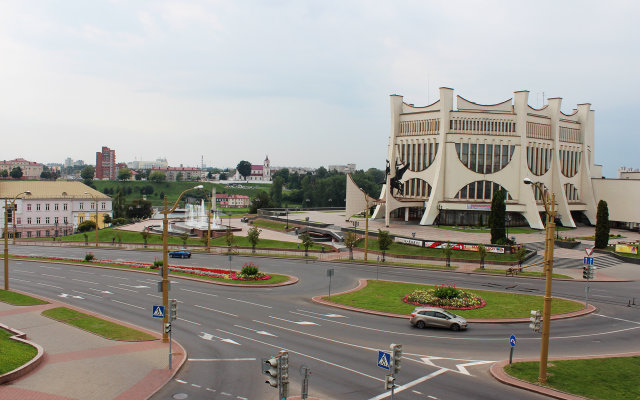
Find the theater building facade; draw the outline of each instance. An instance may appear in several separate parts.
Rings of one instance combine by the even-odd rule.
[[[492,198],[497,188],[505,191],[508,225],[526,225],[543,230],[544,207],[541,193],[534,185],[527,185],[522,181],[528,177],[555,195],[560,224],[574,228],[577,222],[595,224],[597,203],[600,198],[614,197],[614,193],[593,188],[608,186],[593,182],[602,179],[601,166],[595,164],[594,141],[594,111],[588,103],[579,105],[568,115],[561,111],[562,98],[549,98],[542,108],[533,108],[528,104],[529,91],[516,91],[512,98],[498,104],[488,105],[479,104],[454,95],[454,89],[440,87],[440,99],[424,108],[405,103],[402,96],[391,95],[391,129],[387,155],[388,175],[380,197],[383,202],[376,207],[372,218],[384,218],[387,225],[392,220],[415,221],[422,225],[487,225]],[[627,180],[630,197],[640,201],[640,181]],[[402,170],[401,187],[392,188],[391,179]],[[640,218],[637,210],[620,216],[628,221]]]

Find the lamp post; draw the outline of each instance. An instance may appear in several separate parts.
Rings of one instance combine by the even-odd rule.
[[[162,276],[161,286],[162,288],[162,299],[165,312],[163,319],[163,327],[164,329],[165,324],[169,322],[168,309],[169,311],[169,282],[168,275],[169,271],[168,260],[168,215],[176,209],[182,196],[189,191],[193,190],[202,189],[202,184],[195,187],[184,191],[178,196],[178,197],[174,205],[169,209],[167,205],[166,195],[164,198],[164,209],[160,211],[163,215],[163,253]],[[169,340],[169,335],[162,328],[162,339],[163,343],[167,343]]]
[[[17,199],[22,195],[31,195],[31,191],[25,191],[16,195],[10,203],[5,198],[4,215],[4,290],[9,290],[9,273],[8,250],[8,209],[14,206]],[[12,212],[12,218],[15,218],[15,212]]]
[[[98,197],[89,192],[85,192],[83,193],[90,196],[94,199],[96,212],[96,225],[95,230],[96,228],[95,239],[95,246],[98,247],[98,242],[99,244],[98,237],[98,223],[99,219],[98,208]]]
[[[284,229],[288,230],[289,229],[288,222],[288,216],[289,212],[288,208],[285,209],[286,219],[286,228]]]
[[[439,227],[441,223],[442,214],[442,210],[443,208],[442,204],[438,204],[437,208],[438,208],[439,211],[437,219],[438,222],[437,225]]]
[[[555,219],[556,215],[555,206],[555,196],[552,192],[550,199],[548,193],[540,183],[534,183],[531,179],[525,178],[523,183],[535,185],[541,192],[546,215],[545,238],[544,268],[545,276],[545,285],[544,306],[542,320],[542,339],[540,355],[540,364],[538,381],[545,384],[547,380],[547,366],[549,345],[550,329],[551,301],[552,276],[553,262],[554,241]]]

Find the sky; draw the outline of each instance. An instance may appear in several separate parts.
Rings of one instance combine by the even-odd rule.
[[[170,1],[80,0],[22,1],[0,0],[0,130],[10,145],[0,146],[0,159],[22,158],[43,163],[63,163],[66,157],[95,164],[95,152],[106,146],[116,150],[117,162],[166,158],[170,165],[233,167],[242,159],[258,164],[268,155],[272,166],[315,167],[355,162],[358,169],[384,168],[390,128],[390,94],[403,94],[405,102],[423,106],[438,99],[438,87],[454,87],[455,94],[481,104],[494,104],[513,97],[513,91],[530,90],[529,105],[539,108],[546,97],[562,97],[562,111],[569,113],[578,103],[590,103],[595,111],[595,158],[606,177],[615,177],[620,166],[640,168],[640,133],[638,129],[640,52],[640,3],[631,1],[430,1],[320,0]]]

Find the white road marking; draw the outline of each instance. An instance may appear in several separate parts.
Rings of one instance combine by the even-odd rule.
[[[46,274],[45,275],[44,273],[40,275],[44,276],[53,277],[55,278],[66,279],[66,277],[54,275]]]
[[[602,317],[607,318],[618,320],[635,324],[639,324],[640,326],[640,322],[633,321],[620,318],[608,316],[601,314],[593,314],[593,315]]]
[[[268,308],[273,308],[270,306],[268,306],[256,303],[250,302],[248,301],[231,298],[226,298],[230,300],[231,300],[245,303],[261,307]]]
[[[272,316],[269,316],[269,318],[271,318],[279,320],[296,324],[301,325],[319,325],[319,324],[309,321],[293,321],[285,319]]]
[[[118,285],[130,287],[137,289],[145,288],[149,288],[149,286],[143,285],[131,285],[119,283]]]
[[[107,277],[117,279],[129,280],[129,278],[120,277],[116,276],[106,275],[102,275],[100,276]]]
[[[226,396],[231,397],[232,395],[228,393],[224,392],[222,392],[219,394]]]
[[[76,281],[86,283],[97,285],[100,285],[100,283],[88,281],[72,278],[73,281]]]
[[[114,293],[109,291],[96,289],[92,288],[89,288],[89,290],[92,290],[100,293],[107,294],[112,294]]]
[[[429,395],[426,397],[436,400],[438,400],[438,398],[434,396]]]
[[[104,297],[96,295],[82,292],[80,291],[73,290],[73,292],[79,293],[82,294],[89,296],[97,297],[102,299]]]
[[[431,379],[439,375],[448,371],[449,370],[445,368],[443,368],[423,377],[417,379],[404,385],[399,386],[395,388],[394,393],[398,393],[419,384]],[[386,398],[391,396],[391,392],[386,392],[370,399],[371,400],[377,400]]]
[[[215,389],[207,388],[206,389],[207,391],[216,392],[216,390]]]
[[[201,362],[215,362],[222,361],[220,362],[233,361],[256,361],[256,358],[236,358],[216,359],[195,359],[189,358],[188,361]]]
[[[174,380],[179,383],[181,383],[186,384],[187,382],[183,380],[178,379]]]
[[[117,300],[111,299],[111,301],[125,305],[136,308],[145,310],[145,308],[143,307],[138,306],[123,302]]]
[[[55,267],[49,266],[39,265],[40,268],[45,268],[58,270],[62,269],[59,267]]]
[[[237,399],[242,400],[247,400],[249,399],[244,397],[238,396],[236,396]]]
[[[317,313],[305,310],[298,309],[297,311],[303,312],[304,313],[322,316],[332,318],[347,318],[346,316],[337,314],[327,314]]]
[[[19,279],[17,278],[11,278],[12,281],[19,281],[24,282],[31,283],[31,281]]]
[[[221,341],[237,345],[241,344],[231,339],[226,338],[222,338],[205,332],[201,332],[201,336],[200,334],[199,337],[205,340],[213,341],[211,340],[214,338],[218,339]]]
[[[210,296],[217,297],[218,295],[216,294],[206,293],[193,290],[181,288],[180,290],[182,290],[199,294]]]
[[[52,285],[41,283],[36,283],[36,284],[44,286],[52,287],[60,289],[64,289],[63,288],[58,286]]]
[[[136,293],[138,293],[138,291],[124,288],[119,287],[115,286],[107,285],[107,287],[113,288],[115,289],[128,291]]]
[[[200,385],[192,384],[190,385],[197,388],[201,388],[201,386]]]
[[[231,313],[230,313],[214,309],[203,306],[198,305],[194,305],[194,307],[196,307],[204,309],[211,311],[220,313],[236,317],[238,317],[239,316]]]
[[[74,271],[74,273],[79,273],[86,274],[95,275],[95,273],[93,272],[78,271]]]
[[[277,335],[264,331],[261,330],[261,331],[246,327],[238,325],[233,325],[236,327],[237,327],[248,330],[253,331],[259,334],[267,336],[277,337]]]
[[[191,321],[181,318],[177,318],[178,320],[186,322],[197,325],[201,326],[200,325],[202,324],[195,322]]]
[[[32,271],[19,270],[15,269],[17,270],[14,270],[14,272],[22,273],[26,273],[33,274],[36,272]]]
[[[61,293],[58,297],[66,298],[83,299],[85,299],[84,298],[80,296],[70,295],[65,293]]]

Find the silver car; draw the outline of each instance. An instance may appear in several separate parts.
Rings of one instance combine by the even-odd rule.
[[[411,316],[410,323],[417,328],[424,328],[428,326],[446,328],[454,331],[458,331],[462,329],[467,329],[467,323],[466,319],[441,308],[435,307],[418,307],[413,310]]]

